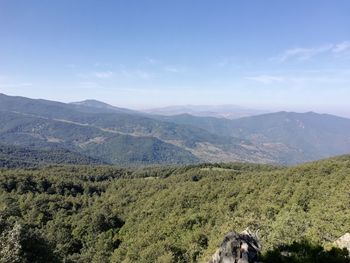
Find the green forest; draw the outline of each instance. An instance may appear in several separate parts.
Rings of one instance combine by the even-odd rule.
[[[241,163],[133,168],[121,168],[103,165],[88,166],[80,165],[48,165],[44,167],[0,169],[0,263],[31,262],[98,262],[207,262],[220,244],[224,235],[230,231],[241,231],[248,227],[253,230],[258,230],[263,248],[261,257],[267,262],[333,262],[325,258],[333,253],[340,259],[334,262],[350,262],[346,252],[332,249],[332,245],[335,240],[350,230],[350,156],[344,156],[291,167]],[[276,254],[282,247],[296,249],[301,243],[305,254],[306,243],[311,253],[320,259],[311,259],[301,255],[298,259],[282,260]]]

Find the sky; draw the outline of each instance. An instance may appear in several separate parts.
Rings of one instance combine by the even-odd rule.
[[[0,0],[0,93],[68,102],[94,98],[118,106],[140,109],[183,104],[208,105],[233,104],[248,107],[302,111],[310,110],[350,116],[350,1],[346,0],[233,0],[143,0],[108,1],[76,0],[45,1],[39,0]]]

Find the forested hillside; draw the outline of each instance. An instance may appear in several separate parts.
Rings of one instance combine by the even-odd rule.
[[[0,94],[0,142],[8,144],[15,144],[24,146],[45,147],[58,147],[88,155],[93,158],[97,158],[109,163],[129,165],[166,164],[188,164],[196,162],[215,161],[239,161],[262,162],[275,162],[268,153],[253,144],[248,140],[213,134],[201,128],[159,120],[141,114],[112,107],[101,107],[101,103],[96,108],[96,103],[72,104],[67,104],[44,100],[36,100],[20,97],[13,97]]]
[[[202,117],[197,117],[186,114],[174,116],[162,116],[157,118],[184,125],[189,125],[206,130],[211,133],[219,135],[240,138],[250,141],[261,149],[269,153],[272,159],[279,163],[292,164],[324,158],[337,155],[350,153],[350,119],[339,117],[327,114],[319,114],[312,112],[301,113],[287,112],[277,112],[231,120],[222,118]]]
[[[61,148],[87,155],[93,158],[102,160],[107,163],[136,165],[145,164],[161,164],[192,163],[198,161],[196,157],[188,151],[172,144],[166,143],[154,137],[136,136],[105,130],[97,127],[79,124],[66,121],[29,116],[24,114],[11,112],[0,112],[0,139],[1,143],[19,145],[27,148],[42,149],[50,149]]]
[[[37,100],[21,97],[14,97],[0,94],[0,142],[4,144],[38,148],[61,148],[82,154],[107,163],[123,165],[144,165],[187,164],[207,162],[245,162],[279,164],[294,164],[350,153],[350,119],[325,114],[307,113],[279,112],[231,120],[222,118],[204,117],[197,117],[189,115],[167,116],[151,115],[109,105],[98,101],[92,100],[69,104],[45,100]]]
[[[101,160],[96,159],[74,152],[64,149],[56,148],[58,149],[42,149],[26,148],[17,146],[5,145],[0,144],[0,167],[5,168],[34,167],[51,164],[66,164],[85,165],[89,165],[104,164]]]
[[[161,167],[130,169],[101,166],[55,166],[32,169],[0,169],[0,229],[1,259],[9,255],[25,262],[46,262],[48,256],[54,262],[205,262],[214,252],[227,232],[233,230],[240,231],[248,227],[259,232],[263,247],[263,254],[280,245],[305,240],[328,247],[339,237],[350,230],[350,207],[349,203],[350,189],[350,156],[344,156],[288,168],[262,165],[231,163],[233,164],[207,164],[179,167]]]

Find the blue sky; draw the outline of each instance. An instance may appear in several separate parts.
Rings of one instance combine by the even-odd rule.
[[[124,107],[141,108],[185,104],[234,104],[252,107],[293,110],[311,110],[336,113],[349,113],[350,85],[350,1],[346,0],[300,0],[236,1],[178,0],[156,0],[94,1],[86,0],[34,1],[0,0],[0,92],[8,94],[65,101],[74,101],[93,98]]]

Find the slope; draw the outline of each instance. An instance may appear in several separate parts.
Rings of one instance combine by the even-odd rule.
[[[90,165],[103,164],[103,162],[97,159],[92,158],[87,156],[67,150],[63,149],[44,149],[28,148],[16,146],[4,145],[0,144],[0,167],[10,168],[29,167],[34,167],[51,164],[63,164],[86,165]]]
[[[248,140],[271,154],[273,159],[277,159],[281,163],[293,164],[343,154],[350,153],[350,119],[343,118],[326,114],[319,114],[311,112],[304,113],[284,112],[271,113],[232,120],[204,117],[197,117],[189,115],[182,115],[167,117],[160,117],[161,119],[173,122],[179,124],[184,124],[207,130],[208,132],[225,136],[231,136]]]
[[[196,166],[157,168],[137,169],[120,169],[113,167],[78,167],[70,166],[41,168],[36,170],[0,170],[0,215],[2,227],[7,227],[10,238],[16,222],[23,227],[23,241],[27,236],[31,242],[39,236],[46,246],[40,246],[41,242],[33,242],[42,250],[53,253],[59,262],[206,262],[216,249],[227,232],[233,230],[240,231],[248,227],[254,230],[259,229],[264,253],[281,244],[289,244],[306,239],[317,244],[328,245],[348,231],[350,227],[349,185],[350,181],[350,156],[335,158],[288,168],[263,165],[241,164],[204,164]]]
[[[171,144],[166,143],[155,138],[147,137],[137,137],[104,130],[96,127],[64,121],[48,119],[46,118],[29,116],[21,113],[5,112],[0,112],[0,140],[2,143],[19,145],[27,147],[44,148],[49,149],[62,148],[88,155],[94,158],[100,159],[108,163],[129,165],[152,164],[191,163],[196,162],[199,160],[189,152]]]
[[[133,151],[136,154],[139,148],[143,149],[142,145],[137,146],[136,141],[141,142],[139,137],[147,138],[151,137],[154,140],[160,141],[165,145],[172,145],[172,149],[181,149],[182,152],[190,152],[192,156],[189,161],[196,159],[204,161],[235,161],[270,162],[274,162],[270,155],[248,141],[232,137],[227,137],[214,134],[202,129],[187,125],[182,125],[171,122],[156,119],[139,114],[133,114],[122,112],[106,112],[105,109],[93,108],[81,105],[77,108],[76,105],[40,100],[35,100],[19,97],[13,97],[2,95],[0,97],[0,109],[4,115],[6,112],[21,114],[33,118],[45,119],[57,122],[73,124],[80,126],[79,130],[96,128],[103,132],[124,135],[131,135],[135,141]],[[122,154],[126,153],[120,148],[116,148],[117,152]],[[167,153],[163,151],[165,155],[173,155],[174,152]],[[67,134],[71,133],[67,130]]]

